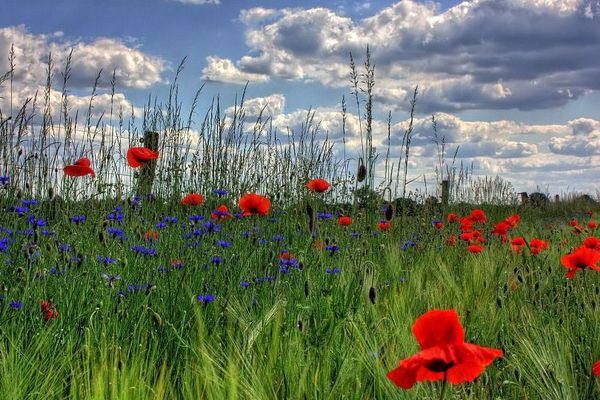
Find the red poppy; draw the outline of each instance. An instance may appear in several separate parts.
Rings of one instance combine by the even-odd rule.
[[[40,300],[40,306],[43,318],[46,321],[60,317],[58,312],[55,308],[53,304],[48,301],[44,300]]]
[[[143,236],[144,241],[148,241],[147,242],[151,241],[155,241],[158,239],[159,235],[159,233],[151,230],[147,230]]]
[[[511,240],[511,249],[512,251],[520,254],[522,251],[522,247],[526,245],[526,241],[521,237],[516,237]]]
[[[592,371],[596,376],[600,376],[600,361],[598,361],[592,365]]]
[[[590,236],[584,240],[582,244],[583,246],[588,248],[593,249],[600,251],[600,240],[594,236]]]
[[[481,253],[483,250],[484,249],[483,246],[478,245],[474,244],[467,246],[467,250],[471,253]]]
[[[326,180],[319,178],[315,179],[311,179],[307,184],[307,188],[314,192],[321,193],[325,192],[329,189],[330,185]]]
[[[473,228],[474,221],[473,220],[469,215],[468,217],[464,217],[460,219],[460,228],[462,233],[470,232]]]
[[[595,229],[598,225],[595,221],[591,221],[591,220],[587,223],[587,227],[590,229]]]
[[[538,254],[543,250],[547,249],[548,247],[548,242],[535,238],[530,241],[529,247],[530,245],[530,250],[532,254]]]
[[[571,269],[566,275],[567,278],[572,279],[578,271],[582,270],[585,268],[590,268],[600,272],[600,266],[595,265],[600,261],[600,254],[598,251],[583,246],[578,248],[572,253],[562,257],[561,260],[561,264],[565,267]]]
[[[352,218],[348,216],[341,216],[338,220],[338,224],[341,226],[349,226],[352,222]]]
[[[483,210],[479,209],[473,209],[471,213],[471,217],[474,222],[478,222],[484,224],[487,220],[487,219]]]
[[[508,223],[504,221],[496,224],[492,232],[493,235],[497,235],[503,237],[507,235],[508,234],[508,230],[510,227]]]
[[[378,224],[378,229],[382,231],[387,231],[391,229],[391,222],[386,220],[381,220]]]
[[[578,221],[574,218],[573,218],[569,221],[568,225],[572,227],[575,227],[579,225]]]
[[[214,210],[211,214],[211,218],[221,221],[226,219],[231,218],[231,214],[230,214],[226,205],[222,204]]]
[[[450,246],[454,246],[455,245],[457,240],[457,236],[455,235],[451,235],[450,237],[446,239],[446,243]]]
[[[518,214],[513,214],[504,220],[505,223],[511,228],[512,228],[516,227],[521,218]]]
[[[463,233],[460,235],[460,239],[463,241],[469,242],[474,240],[474,236],[473,232],[466,232],[468,233]]]
[[[74,164],[65,166],[63,169],[65,174],[72,177],[76,177],[88,175],[88,174],[95,178],[95,173],[91,166],[91,162],[88,158],[84,157],[76,161]]]
[[[453,213],[449,213],[447,217],[447,219],[449,223],[453,223],[457,221],[459,217],[458,216],[457,214]]]
[[[203,196],[197,193],[191,193],[187,195],[181,201],[183,205],[194,206],[205,204],[204,203],[205,200]]]
[[[447,380],[453,384],[458,384],[476,379],[495,359],[503,356],[503,351],[499,349],[482,347],[464,341],[464,332],[455,310],[432,310],[420,316],[414,323],[412,330],[422,350],[418,353],[400,362],[399,367],[388,373],[387,377],[400,387],[404,389],[410,389],[416,382],[427,381]]]
[[[239,202],[239,206],[242,210],[245,216],[258,214],[259,215],[264,216],[268,215],[271,204],[269,199],[255,193],[251,193],[243,195]]]
[[[158,151],[154,151],[148,148],[144,147],[132,147],[128,149],[127,156],[127,160],[129,165],[134,168],[137,168],[152,160],[157,159],[159,155]]]
[[[438,230],[443,228],[444,226],[444,224],[440,221],[436,221],[433,226],[434,226],[435,229],[439,229]]]

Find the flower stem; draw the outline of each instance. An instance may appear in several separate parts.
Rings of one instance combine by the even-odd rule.
[[[447,383],[447,371],[444,371],[444,376],[443,383],[439,400],[444,400],[446,391]]]

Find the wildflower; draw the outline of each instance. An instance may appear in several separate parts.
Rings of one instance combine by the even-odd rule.
[[[275,235],[272,237],[272,241],[277,243],[280,242],[284,242],[286,239],[287,238],[283,235],[278,234],[280,235]]]
[[[594,221],[590,221],[587,223],[587,227],[590,229],[594,229],[599,225]]]
[[[143,240],[147,242],[155,242],[158,240],[159,234],[158,232],[155,232],[151,230],[149,230],[145,232],[143,236]]]
[[[200,221],[202,221],[206,218],[202,215],[197,214],[193,214],[188,216],[188,220],[192,222],[192,224],[195,224]]]
[[[530,241],[529,247],[530,245],[530,250],[533,255],[538,254],[543,250],[547,249],[548,247],[548,242],[535,238]]]
[[[216,243],[216,245],[221,247],[224,248],[228,248],[232,246],[232,243],[230,241],[222,240],[218,240]]]
[[[508,225],[508,227],[512,228],[516,227],[519,222],[521,218],[518,214],[513,214],[504,220],[503,222]]]
[[[108,214],[107,219],[112,222],[116,222],[119,223],[123,222],[124,218],[124,214],[122,212],[123,209],[122,206],[119,206],[114,208],[112,212]]]
[[[250,285],[250,283],[246,281],[242,281],[240,282],[240,286],[241,286],[245,288],[249,287]]]
[[[467,250],[471,253],[480,253],[483,251],[483,247],[479,245],[474,244],[467,246]]]
[[[95,179],[95,173],[91,166],[91,162],[88,158],[84,157],[76,161],[74,164],[65,166],[63,169],[64,173],[68,176],[75,177],[85,176],[86,175],[90,175]]]
[[[8,176],[0,176],[0,184],[3,186],[8,186],[8,185],[10,182],[10,177]]]
[[[600,240],[594,236],[590,236],[583,241],[582,245],[585,247],[596,250],[600,251]]]
[[[123,239],[124,230],[120,228],[110,227],[108,227],[107,230],[108,233],[111,238],[116,239]]]
[[[503,238],[507,236],[508,234],[508,230],[510,227],[510,225],[504,221],[497,223],[492,231],[492,235],[497,235]]]
[[[5,253],[8,251],[9,247],[9,238],[7,237],[0,239],[0,253]]]
[[[191,193],[187,195],[181,201],[183,205],[192,206],[203,205],[205,201],[204,197],[201,195],[197,193]]]
[[[148,248],[140,245],[131,245],[130,249],[139,254],[146,256],[156,256],[157,252],[156,249],[152,248]]]
[[[109,257],[97,256],[96,260],[99,262],[103,263],[105,266],[110,264],[114,264],[116,261],[116,259]]]
[[[487,221],[487,219],[483,210],[479,209],[473,209],[471,213],[471,217],[474,222],[477,222],[483,224]]]
[[[244,216],[257,214],[263,216],[267,216],[271,205],[270,199],[254,193],[248,193],[241,198],[239,202],[239,207],[244,211]]]
[[[39,205],[39,201],[36,199],[22,199],[21,202],[23,206],[28,207],[34,207],[38,205]]]
[[[212,193],[220,197],[224,197],[228,195],[229,192],[227,190],[219,189],[215,189],[211,191],[213,192]]]
[[[52,303],[46,300],[40,300],[40,306],[42,314],[43,317],[45,321],[48,321],[59,317],[59,314]]]
[[[9,307],[11,307],[13,309],[17,310],[21,309],[23,304],[19,301],[14,301],[9,302]]]
[[[600,376],[600,361],[595,362],[592,367],[592,371],[596,376]]]
[[[567,279],[572,279],[578,271],[588,268],[593,269],[600,272],[600,266],[596,265],[600,260],[600,253],[597,251],[584,246],[583,246],[576,249],[573,253],[566,255],[561,258],[561,264],[565,267],[571,269],[566,275]]]
[[[380,222],[378,224],[378,229],[381,231],[387,231],[391,229],[391,222],[386,220],[380,220]]]
[[[323,193],[327,191],[329,189],[330,185],[326,180],[319,178],[315,179],[311,179],[307,184],[307,188],[312,191],[318,193]]]
[[[520,254],[522,251],[522,247],[526,245],[526,244],[525,240],[521,237],[515,237],[511,242],[511,247],[512,251]]]
[[[218,256],[214,256],[211,258],[211,262],[215,265],[218,265],[222,263],[224,260],[224,258]]]
[[[197,299],[200,303],[207,304],[213,302],[215,298],[214,295],[208,294],[204,295],[199,295],[198,294]]]
[[[444,226],[444,224],[438,219],[434,219],[432,222],[433,227],[438,230],[443,228]]]
[[[325,250],[326,250],[330,252],[330,256],[333,256],[338,250],[339,252],[339,246],[336,245],[336,244],[326,245]]]
[[[454,246],[455,245],[457,240],[457,236],[456,235],[452,235],[446,239],[446,243],[450,246]]]
[[[161,221],[159,221],[159,222],[155,224],[155,228],[158,229],[163,229],[167,227],[167,224],[165,222]]]
[[[28,212],[29,210],[29,208],[28,207],[20,206],[14,206],[13,208],[12,206],[12,211],[20,215],[21,216]]]
[[[31,226],[36,227],[46,226],[47,224],[45,220],[41,218],[40,219],[36,219],[34,215],[29,215],[28,217],[28,221]]]
[[[447,219],[449,223],[453,223],[457,221],[459,218],[457,214],[453,213],[449,213],[447,216]]]
[[[72,216],[70,219],[71,222],[77,224],[85,222],[87,218],[85,215],[74,215],[76,216]]]
[[[318,213],[317,214],[317,219],[322,220],[328,220],[332,219],[333,216],[332,213],[322,212]]]
[[[171,259],[171,267],[177,269],[183,269],[185,266],[184,262],[180,260],[176,259]]]
[[[328,268],[324,271],[328,274],[337,274],[341,273],[341,269],[338,267],[336,267],[332,269],[330,268]]]
[[[341,216],[338,220],[338,224],[341,226],[349,226],[352,222],[352,218],[348,216]]]
[[[575,227],[579,225],[578,221],[576,220],[578,219],[573,218],[569,221],[568,225],[572,227]]]
[[[145,147],[130,147],[127,152],[127,159],[128,163],[132,168],[136,168],[140,167],[144,165],[152,160],[157,159],[159,155],[158,151],[154,151]]]
[[[211,218],[212,218],[216,220],[223,220],[229,218],[231,218],[231,214],[228,212],[228,208],[224,205],[222,204],[216,209],[211,213]]]
[[[402,245],[401,246],[401,250],[404,251],[408,250],[409,248],[414,247],[416,246],[416,242],[412,241],[404,241]]]
[[[416,382],[427,381],[447,380],[453,384],[472,381],[476,378],[497,358],[503,356],[503,351],[499,349],[482,347],[464,341],[464,331],[459,321],[456,311],[452,310],[432,310],[422,315],[415,321],[412,330],[421,348],[420,352],[400,362],[399,367],[388,373],[387,377],[400,387],[404,389],[410,389]]]

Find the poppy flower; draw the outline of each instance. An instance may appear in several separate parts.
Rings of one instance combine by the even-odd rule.
[[[471,213],[471,217],[474,222],[478,222],[484,224],[487,220],[487,219],[483,210],[479,209],[473,209]]]
[[[472,231],[474,222],[472,218],[469,216],[467,217],[461,218],[459,222],[460,226],[461,232],[466,233]]]
[[[322,193],[327,191],[329,189],[330,185],[326,180],[319,178],[315,179],[311,179],[307,184],[307,188],[314,192],[318,193]]]
[[[575,227],[579,225],[578,221],[574,218],[573,218],[569,221],[568,225],[572,227]]]
[[[127,152],[127,160],[130,167],[136,168],[140,167],[144,165],[148,162],[152,160],[157,159],[159,155],[158,151],[154,151],[148,148],[144,147],[130,147]]]
[[[446,380],[453,384],[458,384],[475,380],[495,359],[503,356],[503,351],[499,349],[482,347],[464,341],[464,331],[459,321],[456,311],[452,310],[432,310],[417,318],[412,329],[413,333],[420,345],[421,351],[414,355],[401,361],[399,367],[388,373],[387,377],[399,387],[409,390],[416,382]]]
[[[600,261],[600,253],[597,251],[584,246],[583,246],[576,249],[573,253],[566,255],[561,258],[561,264],[565,267],[571,270],[565,275],[569,279],[573,279],[573,278],[577,272],[586,268],[590,268],[600,272],[600,266],[595,265]]]
[[[229,218],[231,218],[231,214],[230,214],[226,205],[222,204],[214,210],[211,214],[211,218],[217,220],[223,220]]]
[[[197,193],[191,193],[187,195],[181,201],[183,205],[194,206],[205,204],[204,203],[205,200],[203,196]]]
[[[592,365],[592,371],[596,376],[600,376],[600,361],[598,361]]]
[[[437,219],[436,219],[432,221],[432,224],[435,229],[442,229],[444,226],[443,222]]]
[[[459,217],[458,216],[458,215],[454,213],[450,213],[447,215],[447,219],[449,223],[453,223],[457,221]]]
[[[593,249],[600,251],[600,240],[594,236],[590,236],[584,240],[582,244],[583,246],[588,248]]]
[[[79,177],[81,176],[90,175],[95,179],[95,173],[91,166],[91,162],[88,158],[84,157],[76,161],[74,164],[65,166],[63,170],[66,175],[73,177]]]
[[[52,304],[48,301],[44,300],[40,300],[40,306],[43,318],[46,321],[60,317],[58,312]]]
[[[149,230],[144,233],[143,238],[145,242],[153,241],[151,242],[158,240],[159,234],[158,232],[155,232],[151,230]]]
[[[521,218],[518,214],[513,214],[504,220],[505,223],[511,228],[512,228],[516,227]]]
[[[481,253],[483,250],[484,249],[483,246],[478,245],[474,244],[467,246],[467,250],[471,253]]]
[[[598,225],[595,221],[591,221],[591,220],[587,223],[587,227],[590,229],[595,229]]]
[[[243,195],[239,202],[239,206],[242,210],[244,216],[253,215],[257,214],[263,216],[268,215],[271,204],[270,200],[263,196],[259,195],[255,193],[250,193]]]
[[[457,236],[455,235],[451,235],[450,237],[446,239],[446,243],[450,246],[454,246],[455,245],[457,240]]]
[[[338,224],[341,226],[349,226],[352,222],[352,218],[348,216],[341,216],[338,220]]]
[[[532,254],[538,254],[543,250],[547,249],[548,247],[548,242],[535,238],[530,241],[529,247],[530,245],[530,250]]]
[[[492,232],[493,235],[497,235],[501,237],[505,237],[508,233],[508,229],[510,228],[509,224],[507,222],[503,221],[496,224]]]
[[[520,254],[522,251],[522,247],[526,245],[526,244],[525,240],[521,237],[518,236],[511,240],[511,247],[512,251]]]
[[[381,220],[378,224],[378,229],[382,231],[387,231],[391,229],[391,222],[386,220]]]

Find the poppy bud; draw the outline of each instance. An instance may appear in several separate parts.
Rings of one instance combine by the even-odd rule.
[[[498,308],[502,308],[502,302],[500,298],[498,297],[497,296],[496,303]]]
[[[309,288],[308,281],[305,281],[304,286],[304,291],[305,297],[308,297],[309,295]]]
[[[376,295],[376,291],[374,287],[371,287],[369,290],[369,298],[372,304],[375,304]]]
[[[387,207],[385,211],[385,218],[388,222],[389,221],[392,219],[393,215],[393,208],[391,202]]]
[[[364,181],[366,177],[366,167],[364,166],[362,158],[360,158],[359,163],[360,163],[358,167],[357,174],[357,181],[360,182]]]
[[[297,326],[299,330],[299,331],[303,331],[303,324],[302,320],[298,320],[297,322]]]

